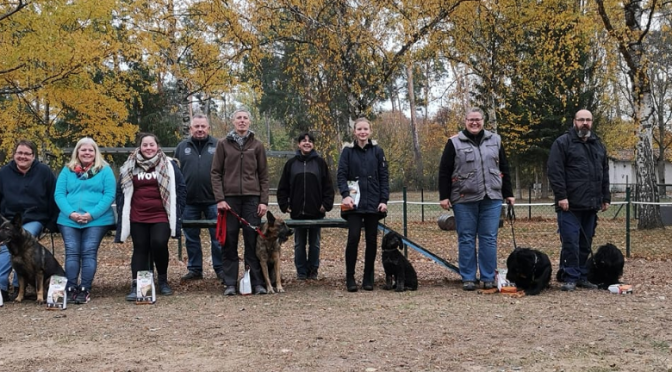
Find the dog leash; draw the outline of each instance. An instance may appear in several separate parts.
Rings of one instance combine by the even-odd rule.
[[[507,203],[507,218],[509,221],[511,226],[513,245],[515,250],[517,247],[517,243],[516,245],[514,226],[513,221],[516,219],[514,206],[510,203]]]
[[[267,237],[262,232],[260,227],[251,224],[231,209],[227,210],[221,210],[218,212],[217,235],[219,240],[220,234],[226,235],[226,216],[227,212],[232,213],[244,226],[248,226],[254,230],[264,239]]]

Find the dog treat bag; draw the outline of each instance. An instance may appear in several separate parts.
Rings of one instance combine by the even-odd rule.
[[[137,276],[137,293],[136,304],[154,304],[156,301],[156,295],[155,288],[152,271],[138,271]]]
[[[67,298],[66,294],[67,278],[62,276],[52,275],[50,278],[49,288],[48,289],[46,305],[48,310],[65,310],[67,306]]]
[[[349,190],[350,196],[353,200],[356,208],[358,206],[360,198],[360,189],[358,181],[347,181]]]

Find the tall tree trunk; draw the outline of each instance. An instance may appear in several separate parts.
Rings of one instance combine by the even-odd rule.
[[[659,150],[657,160],[657,169],[659,188],[659,196],[666,196],[666,187],[665,166],[666,160],[665,155],[665,151],[667,147],[666,142],[666,132],[664,114],[661,110],[658,110],[656,114],[657,116],[657,120],[658,138],[660,139],[658,145]]]
[[[655,163],[652,144],[653,132],[652,118],[653,112],[653,103],[647,70],[643,40],[647,33],[649,25],[642,29],[643,10],[641,0],[627,0],[623,5],[625,24],[630,32],[625,34],[616,31],[605,9],[603,0],[595,0],[598,7],[599,14],[609,34],[616,39],[620,54],[625,61],[628,68],[628,76],[631,83],[634,107],[634,120],[638,127],[637,134],[636,157],[635,161],[637,186],[635,196],[637,201],[645,203],[640,205],[639,212],[638,229],[649,229],[663,227],[659,206],[652,203],[659,202],[658,188],[656,186]],[[650,11],[646,18],[650,18],[656,8],[657,0],[652,0]]]
[[[410,108],[410,120],[413,142],[413,147],[415,163],[416,167],[414,168],[415,172],[416,188],[423,188],[423,177],[424,173],[422,160],[422,156],[419,142],[416,119],[416,108],[413,85],[413,72],[412,63],[410,62],[406,65],[408,80],[408,92]]]

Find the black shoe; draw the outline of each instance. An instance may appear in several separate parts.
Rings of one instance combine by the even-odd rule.
[[[66,291],[67,293],[67,302],[70,303],[75,303],[77,298],[78,290],[76,287],[68,287]]]
[[[362,289],[366,290],[367,291],[372,291],[373,289],[373,282],[374,284],[373,275],[371,274],[367,275],[364,275],[362,283]]]
[[[576,287],[587,289],[597,289],[598,287],[598,286],[586,280],[581,280],[577,282],[576,283]]]
[[[133,279],[130,292],[125,296],[126,301],[136,301],[137,299],[137,281]]]
[[[222,270],[216,272],[217,279],[218,278],[220,280],[221,284],[226,285],[224,278],[224,271],[220,271]]]
[[[0,290],[0,294],[2,297],[3,303],[5,302],[9,302],[9,295],[7,291],[5,290]]]
[[[346,280],[346,288],[348,292],[357,292],[358,288],[355,280],[354,277],[347,277]]]
[[[233,296],[236,294],[236,290],[235,286],[226,286],[226,287],[223,294],[225,295],[223,296]]]
[[[181,280],[185,281],[190,280],[198,280],[203,279],[203,275],[202,272],[198,273],[200,272],[192,271],[190,270],[189,272],[182,277],[181,276]]]
[[[463,282],[463,290],[466,291],[472,291],[476,290],[476,283],[473,281],[467,281]]]
[[[561,287],[561,291],[564,291],[571,292],[575,290],[577,285],[575,282],[565,282]]]
[[[168,296],[173,295],[174,292],[173,291],[170,287],[167,282],[160,282],[158,286],[159,288],[159,294],[161,295]]]
[[[318,278],[318,268],[310,268],[308,274],[308,279],[315,280],[319,279]]]
[[[81,287],[77,292],[74,302],[76,304],[85,304],[89,302],[90,298],[90,293],[85,287]]]
[[[261,285],[256,285],[254,288],[253,294],[254,293],[260,295],[268,294],[267,293],[267,291],[265,287]]]

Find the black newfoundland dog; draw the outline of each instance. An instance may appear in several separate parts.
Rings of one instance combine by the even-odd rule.
[[[597,251],[593,256],[589,257],[586,264],[589,270],[587,277],[588,281],[597,285],[601,289],[607,289],[610,285],[619,283],[619,280],[623,273],[624,263],[624,257],[621,251],[613,244],[608,243],[599,247]]]
[[[382,243],[382,261],[386,277],[386,281],[384,289],[388,290],[395,289],[398,293],[407,290],[417,290],[418,286],[417,274],[411,264],[401,251],[402,241],[400,237],[395,232],[390,232],[384,235]]]
[[[529,248],[516,248],[509,256],[507,260],[507,280],[514,283],[518,289],[524,290],[526,295],[538,295],[543,289],[548,288],[552,274],[552,266],[548,257],[545,253]]]

